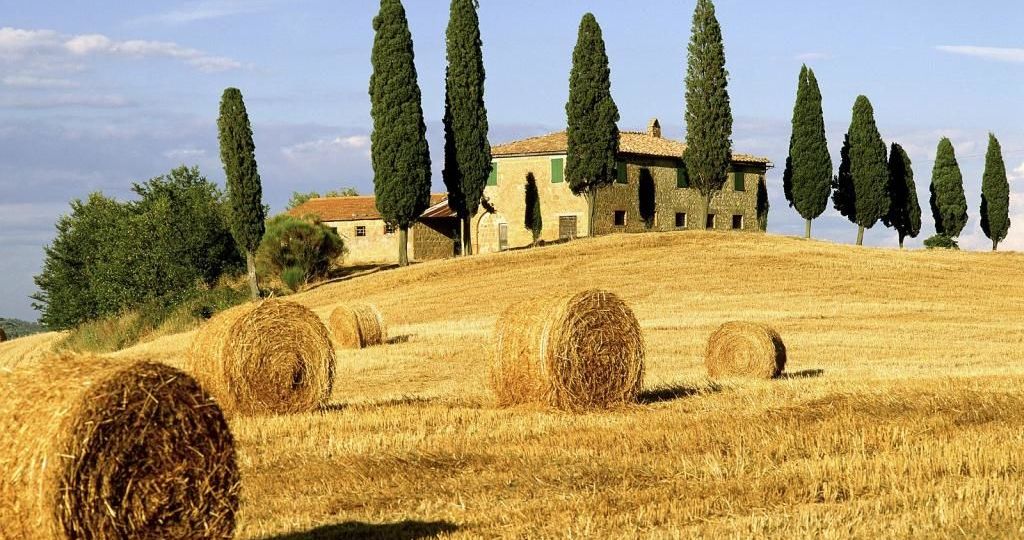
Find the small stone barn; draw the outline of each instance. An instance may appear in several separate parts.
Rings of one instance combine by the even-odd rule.
[[[474,240],[480,254],[531,245],[533,235],[524,225],[525,201],[524,192],[527,174],[533,173],[538,187],[543,223],[542,241],[564,240],[587,235],[589,219],[585,197],[574,196],[564,178],[567,149],[567,133],[563,131],[492,147],[493,170],[484,193],[496,209],[496,213],[479,217],[478,235]],[[653,118],[646,132],[621,131],[616,181],[598,192],[594,232],[598,235],[621,232],[667,231],[696,228],[693,219],[700,219],[701,198],[699,192],[691,187],[682,160],[686,147],[684,143],[662,137],[660,122]],[[712,200],[707,223],[709,229],[724,230],[763,231],[768,211],[759,205],[759,196],[766,198],[765,173],[772,165],[768,159],[745,154],[734,154],[726,185]]]
[[[374,196],[356,196],[352,197],[332,197],[311,199],[288,212],[291,216],[300,217],[311,216],[336,230],[344,242],[347,252],[344,263],[351,265],[370,264],[389,264],[398,262],[398,235],[396,229],[385,223],[376,206]],[[409,232],[409,254],[411,259],[423,261],[453,257],[459,248],[458,242],[459,222],[457,217],[448,207],[446,194],[431,194],[431,208],[424,212],[419,221]]]

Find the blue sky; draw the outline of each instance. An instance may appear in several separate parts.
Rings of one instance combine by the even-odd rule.
[[[371,0],[203,0],[176,3],[93,0],[89,2],[0,2],[0,293],[0,315],[35,319],[29,298],[57,217],[68,210],[68,201],[96,190],[126,198],[131,183],[157,176],[180,164],[199,165],[206,176],[221,183],[215,124],[220,93],[227,85],[242,88],[253,125],[266,200],[275,211],[282,209],[291,192],[353,186],[365,193],[373,192],[368,140],[371,123],[367,90],[373,17],[379,4]],[[1024,8],[1014,1],[865,1],[851,2],[718,0],[716,4],[724,30],[735,125],[734,148],[784,163],[797,75],[803,61],[814,67],[822,87],[830,147],[836,159],[856,95],[870,96],[883,138],[903,144],[913,159],[920,200],[925,203],[925,229],[913,247],[933,232],[926,194],[938,138],[950,136],[960,157],[971,216],[961,244],[974,250],[987,247],[977,217],[987,132],[1000,136],[1011,175],[1013,226],[1005,248],[1024,250],[1024,42]],[[569,66],[579,20],[586,11],[595,13],[604,30],[622,129],[642,129],[650,117],[660,117],[667,136],[683,137],[685,51],[694,1],[544,0],[480,0],[487,73],[487,104],[495,143],[563,128]],[[435,166],[435,188],[440,189],[440,120],[443,110],[444,34],[449,6],[445,0],[406,0]],[[803,223],[783,200],[779,167],[769,174],[772,201],[771,232],[799,235]],[[842,242],[853,241],[856,229],[831,209],[815,225],[816,236]],[[895,233],[878,225],[866,234],[869,245],[895,246]]]

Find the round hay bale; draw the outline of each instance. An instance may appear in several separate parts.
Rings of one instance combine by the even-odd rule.
[[[374,305],[340,305],[332,312],[328,320],[331,332],[338,347],[349,349],[355,349],[384,344],[386,340],[386,328],[381,313]]]
[[[777,378],[783,372],[786,361],[786,349],[781,337],[775,330],[766,324],[747,322],[727,322],[720,327],[709,337],[705,359],[705,364],[710,378],[733,377],[743,377],[765,379]]]
[[[597,289],[578,293],[532,299],[513,305],[500,316],[496,325],[497,351],[490,375],[490,385],[500,407],[534,403],[572,411],[606,408],[636,401],[642,387],[644,368],[644,341],[638,322],[630,308],[615,294]]]
[[[0,537],[32,539],[116,538],[228,539],[233,536],[239,500],[239,476],[233,439],[220,408],[193,378],[169,366],[148,362],[68,356],[50,356],[35,364],[19,369],[0,369],[0,489]]]
[[[327,404],[333,386],[335,355],[326,327],[312,311],[296,303],[280,300],[268,300],[233,308],[217,315],[201,327],[194,340],[186,362],[187,370],[210,391],[227,414],[250,415],[301,413],[321,408]]]

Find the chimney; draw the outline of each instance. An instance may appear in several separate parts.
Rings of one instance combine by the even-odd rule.
[[[649,136],[660,138],[662,137],[662,133],[660,123],[657,118],[652,118],[648,126],[647,132]]]

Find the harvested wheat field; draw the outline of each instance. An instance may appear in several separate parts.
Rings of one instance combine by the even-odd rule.
[[[389,324],[391,345],[338,352],[336,383],[328,412],[231,420],[243,486],[237,533],[242,538],[415,538],[433,535],[455,538],[706,537],[742,538],[1017,537],[1024,532],[1024,302],[1024,254],[899,252],[768,236],[689,232],[676,234],[613,236],[561,246],[425,264],[330,285],[291,298],[326,318],[339,303],[368,302],[379,306]],[[498,409],[487,386],[496,318],[508,305],[535,296],[596,287],[616,293],[632,308],[645,334],[645,385],[639,404],[579,416],[531,406]],[[786,342],[786,375],[776,380],[709,382],[703,357],[709,335],[725,321],[756,320],[775,328]],[[171,357],[188,349],[194,333],[141,345],[147,357]],[[18,340],[0,346],[0,356]]]

